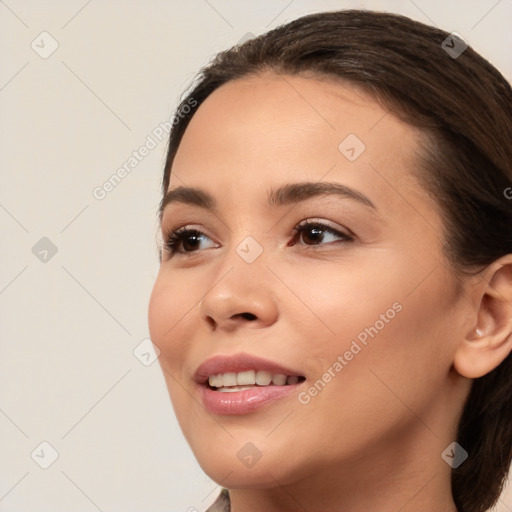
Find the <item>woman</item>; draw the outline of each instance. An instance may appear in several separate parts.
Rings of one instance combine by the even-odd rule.
[[[511,463],[512,421],[512,200],[512,90],[503,76],[458,37],[398,15],[365,11],[344,11],[308,15],[219,54],[202,72],[180,106],[171,135],[163,182],[161,264],[148,308],[150,330],[180,426],[203,470],[225,489],[209,511],[285,511],[484,512],[497,501]]]

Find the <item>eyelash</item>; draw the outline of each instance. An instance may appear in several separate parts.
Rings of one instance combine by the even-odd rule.
[[[193,236],[200,237],[208,235],[197,229],[190,229],[185,226],[174,230],[170,231],[165,238],[164,245],[167,253],[171,256],[176,253],[181,254],[193,254],[201,251],[187,251],[181,252],[177,250],[178,247],[181,242],[188,237]],[[324,223],[316,221],[312,222],[307,220],[300,223],[292,229],[295,231],[294,241],[302,233],[309,229],[316,228],[320,228],[320,231],[332,234],[342,239],[345,243],[354,241],[354,237],[346,233],[344,233]],[[312,247],[318,245],[322,246],[327,244],[312,244],[305,247]]]

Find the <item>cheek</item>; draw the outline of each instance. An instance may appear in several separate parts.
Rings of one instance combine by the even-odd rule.
[[[391,292],[378,293],[367,305],[360,304],[360,310],[354,307],[346,323],[341,318],[337,323],[340,334],[344,328],[344,334],[338,338],[341,342],[339,347],[332,347],[329,356],[332,365],[339,354],[343,357],[343,370],[339,373],[340,378],[333,379],[331,401],[340,397],[362,415],[366,411],[383,413],[390,421],[394,414],[397,421],[401,415],[405,420],[409,417],[408,406],[419,415],[427,412],[444,388],[452,363],[451,347],[458,334],[450,326],[453,308],[442,292],[442,283],[438,281],[437,286],[426,287],[409,294],[410,286],[404,286]]]
[[[160,271],[151,294],[148,310],[148,321],[151,340],[160,350],[160,364],[170,370],[181,368],[185,355],[187,335],[183,334],[190,330],[193,309],[200,299],[200,294],[194,291],[194,287],[189,286],[178,276],[173,278],[171,283],[168,277],[166,278],[164,271]]]
[[[381,267],[377,270],[367,267],[364,273],[341,271],[335,274],[330,267],[325,276],[319,270],[313,278],[307,277],[288,282],[298,290],[311,310],[296,330],[304,344],[304,350],[310,357],[307,361],[313,377],[311,384],[318,382],[319,391],[312,390],[313,399],[326,410],[332,410],[328,402],[334,403],[342,397],[346,407],[352,407],[361,411],[365,406],[400,403],[399,397],[406,403],[417,403],[420,408],[426,406],[429,400],[443,385],[452,363],[450,348],[458,334],[450,327],[453,314],[453,303],[446,277],[437,272],[431,275],[428,282],[414,290],[418,279],[407,279],[406,266],[395,264],[386,271]]]
[[[349,349],[352,340],[359,338],[364,341],[371,335],[367,332],[383,331],[400,316],[399,310],[403,309],[399,302],[405,294],[406,284],[394,265],[387,270],[381,266],[378,270],[369,265],[358,269],[353,263],[341,261],[337,268],[330,262],[313,262],[308,272],[303,268],[297,268],[287,271],[283,279],[292,293],[287,293],[285,305],[282,309],[283,317],[293,317],[295,330],[300,339],[309,344],[308,348],[312,350],[320,357],[339,353]]]
[[[451,363],[449,358],[441,355],[440,345],[447,341],[439,336],[442,311],[427,311],[430,305],[425,295],[413,299],[401,299],[402,307],[388,323],[377,324],[376,330],[369,330],[376,323],[372,315],[368,315],[368,321],[361,324],[361,316],[353,323],[349,315],[346,322],[338,315],[338,335],[325,338],[320,357],[312,357],[316,361],[314,375],[305,391],[300,398],[299,414],[304,418],[301,422],[301,442],[320,460],[336,460],[340,457],[358,457],[362,448],[375,447],[406,437],[411,430],[424,428],[418,418],[423,418],[434,430],[443,425],[433,416],[438,400],[446,386],[446,379]],[[366,333],[366,344],[360,342],[354,332]],[[325,444],[318,446],[318,432],[322,432]]]
[[[158,359],[177,418],[186,436],[189,430],[184,422],[184,412],[189,409],[190,396],[187,388],[190,384],[189,380],[184,373],[184,364],[187,359],[190,345],[186,340],[190,338],[185,334],[191,330],[191,315],[187,314],[200,298],[196,297],[190,286],[186,286],[179,278],[173,277],[171,284],[160,271],[151,294],[148,310],[148,321],[151,340],[160,349],[160,355]]]

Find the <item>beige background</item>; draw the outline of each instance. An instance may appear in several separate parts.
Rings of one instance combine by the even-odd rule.
[[[70,0],[48,1],[0,0],[1,65],[0,70],[0,168],[3,176],[0,197],[1,260],[0,271],[1,342],[0,370],[0,511],[105,511],[202,511],[218,493],[218,486],[203,475],[178,429],[158,364],[151,364],[144,345],[134,351],[148,336],[146,313],[148,299],[158,266],[155,244],[156,216],[166,141],[157,144],[102,200],[92,195],[149,137],[161,132],[160,124],[169,118],[181,93],[197,71],[216,52],[234,44],[249,32],[259,34],[274,26],[312,11],[356,7],[394,11],[460,34],[511,80],[512,4],[511,0],[437,1],[316,1],[306,0],[242,1],[212,0],[170,1]],[[512,511],[512,492],[503,496],[498,511]]]

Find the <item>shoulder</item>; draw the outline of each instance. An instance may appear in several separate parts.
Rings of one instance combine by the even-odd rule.
[[[205,511],[208,512],[230,512],[231,507],[230,506],[230,502],[229,493],[227,489],[222,489],[222,490],[216,501]]]

